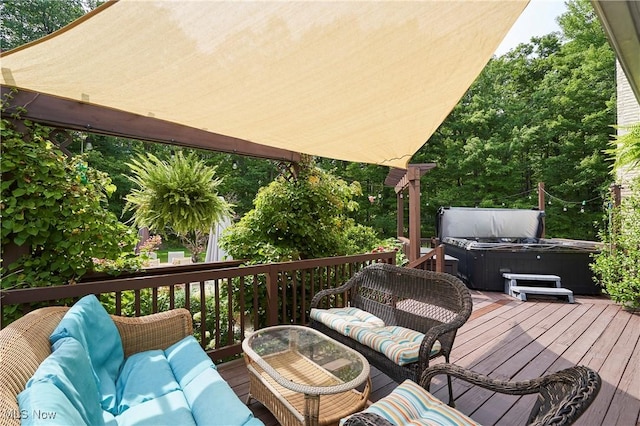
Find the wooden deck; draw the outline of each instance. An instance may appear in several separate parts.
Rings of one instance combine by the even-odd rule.
[[[520,380],[533,378],[577,364],[585,365],[599,372],[602,379],[602,389],[590,409],[578,420],[577,425],[610,425],[631,426],[640,424],[640,315],[629,313],[605,298],[577,296],[575,305],[547,296],[532,296],[528,302],[522,302],[501,293],[472,291],[474,310],[470,319],[459,331],[452,354],[452,362],[496,378]],[[483,425],[508,425],[525,424],[529,412],[533,404],[531,397],[517,397],[498,395],[470,386],[466,383],[454,380],[454,392],[457,408]],[[248,392],[248,380],[243,360],[219,365],[219,371],[244,401]],[[374,368],[372,374],[373,392],[370,401],[376,401],[390,392],[398,385]],[[256,416],[267,425],[278,425],[272,415],[259,403],[254,401],[250,406]],[[443,376],[432,384],[431,391],[443,400],[447,400]]]

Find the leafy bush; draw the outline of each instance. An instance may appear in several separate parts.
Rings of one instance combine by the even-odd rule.
[[[301,163],[296,178],[288,179],[281,176],[259,191],[254,201],[254,208],[237,223],[228,228],[221,240],[221,246],[235,259],[249,259],[253,262],[262,263],[336,256],[369,251],[370,247],[355,247],[353,239],[348,238],[349,233],[363,235],[363,230],[351,232],[355,222],[347,217],[347,213],[359,207],[353,198],[361,193],[360,185],[356,182],[349,184],[330,173],[315,166],[311,161]]]
[[[3,260],[2,271],[2,288],[40,287],[73,283],[90,270],[96,270],[116,273],[123,269],[134,269],[140,266],[133,252],[137,237],[134,231],[118,221],[115,215],[106,210],[107,198],[115,189],[107,175],[87,166],[82,156],[68,158],[51,142],[50,129],[27,121],[23,122],[24,130],[17,131],[12,121],[7,120],[3,101],[3,118],[1,123],[2,151],[1,167],[2,173],[0,212],[2,216],[2,242],[3,256],[10,250],[23,249],[26,254],[9,264]]]
[[[591,265],[592,269],[596,275],[596,280],[603,286],[606,293],[616,302],[621,304],[630,309],[640,309],[640,179],[636,179],[631,188],[631,194],[623,199],[620,206],[611,209],[608,230],[600,234],[605,248],[598,254],[594,256],[594,261]]]

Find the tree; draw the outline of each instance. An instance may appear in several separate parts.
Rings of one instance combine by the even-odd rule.
[[[2,22],[0,29],[0,44],[3,50],[9,50],[52,33],[96,7],[102,2],[94,0],[68,0],[62,1],[40,0],[5,0],[0,3],[0,15]]]
[[[135,186],[126,198],[125,210],[132,212],[132,222],[139,227],[147,227],[151,230],[162,234],[171,233],[177,235],[191,252],[193,260],[197,261],[198,255],[204,251],[206,238],[212,225],[230,215],[232,206],[219,196],[217,190],[222,180],[215,178],[216,168],[207,166],[193,154],[184,155],[179,150],[170,161],[161,160],[152,154],[140,155],[129,163],[133,176],[129,177]]]
[[[552,203],[545,206],[548,236],[584,239],[595,239],[598,230],[592,225],[601,214],[602,196],[606,193],[610,179],[608,172],[610,162],[603,152],[609,141],[609,124],[615,120],[615,62],[613,52],[589,2],[585,0],[568,1],[568,12],[558,19],[563,33],[535,37],[504,55],[491,60],[452,112],[423,148],[414,157],[414,162],[436,162],[439,166],[426,176],[423,199],[431,201],[424,213],[429,218],[434,217],[437,207],[444,205],[494,207],[533,208],[537,206],[536,182],[544,182]]]

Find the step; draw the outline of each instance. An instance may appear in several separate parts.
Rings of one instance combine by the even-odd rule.
[[[510,295],[517,297],[522,301],[526,301],[526,294],[539,294],[548,295],[563,296],[567,296],[569,303],[574,303],[573,291],[565,288],[549,287],[516,286],[510,286]]]

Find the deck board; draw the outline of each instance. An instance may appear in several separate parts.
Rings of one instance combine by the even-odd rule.
[[[623,426],[640,424],[640,315],[630,313],[603,297],[577,296],[575,305],[549,296],[532,296],[525,303],[501,293],[472,291],[474,310],[469,320],[458,332],[451,357],[452,362],[496,378],[519,380],[526,380],[578,364],[586,365],[598,371],[603,381],[602,389],[589,410],[578,420],[577,425],[616,425]],[[454,379],[454,392],[458,409],[484,425],[504,425],[525,424],[534,401],[532,396],[517,397],[495,394]],[[249,388],[246,368],[242,359],[217,366],[220,372],[241,399],[246,402]],[[376,401],[391,392],[398,384],[373,367],[371,401]],[[277,426],[275,419],[259,402],[254,401],[248,407],[268,426]],[[448,397],[445,377],[434,378],[430,392],[446,401]]]

